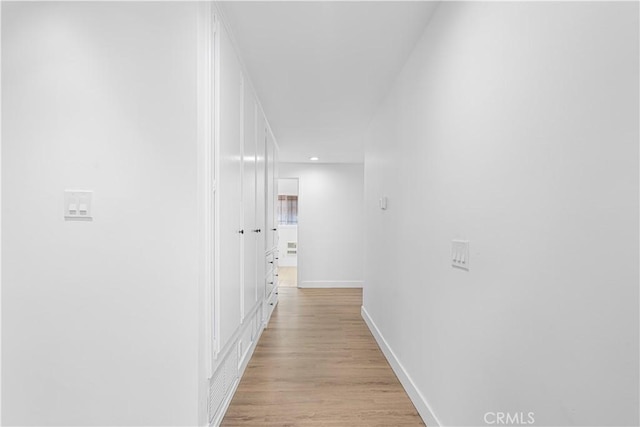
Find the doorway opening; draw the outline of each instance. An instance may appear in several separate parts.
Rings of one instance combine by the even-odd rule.
[[[277,216],[278,222],[278,287],[298,287],[298,207],[299,187],[298,178],[279,178],[278,183]]]

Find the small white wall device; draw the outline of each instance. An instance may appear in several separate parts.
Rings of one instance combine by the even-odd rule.
[[[452,240],[451,258],[453,267],[460,268],[469,271],[469,241],[465,240]]]
[[[379,199],[379,206],[381,210],[386,210],[387,208],[387,198],[388,197],[384,196]]]
[[[65,190],[64,195],[64,218],[68,221],[92,221],[92,191],[76,190]]]

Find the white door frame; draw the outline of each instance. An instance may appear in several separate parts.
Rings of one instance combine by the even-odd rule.
[[[296,288],[299,288],[300,264],[299,262],[300,260],[299,254],[300,250],[300,222],[299,224],[301,200],[300,193],[300,177],[276,177],[276,183],[280,180],[295,180],[296,182],[298,202],[298,222],[296,226],[297,228],[297,236],[296,240],[297,244],[296,265]],[[279,257],[281,258],[287,254],[279,253]],[[279,194],[279,188],[276,195],[276,201]],[[278,209],[274,209],[274,216]],[[276,222],[278,218],[274,218],[274,222]],[[279,232],[279,223],[278,225],[278,234]],[[279,242],[279,235],[278,240]]]

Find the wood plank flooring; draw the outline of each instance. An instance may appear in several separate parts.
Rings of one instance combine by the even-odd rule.
[[[380,350],[361,317],[362,290],[358,289],[314,289],[280,288],[279,293],[280,300],[269,325],[262,336],[223,421],[222,426],[386,426],[420,426],[424,424]]]
[[[279,266],[278,269],[278,281],[279,287],[297,287],[297,267],[283,267]]]

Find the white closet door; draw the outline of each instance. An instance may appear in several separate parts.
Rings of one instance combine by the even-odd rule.
[[[256,300],[257,278],[257,264],[258,238],[264,231],[259,225],[257,220],[256,203],[256,136],[255,97],[248,84],[244,84],[243,117],[243,192],[244,240],[244,257],[243,262],[244,266],[243,285],[243,318],[255,306]]]
[[[266,235],[266,240],[267,250],[273,249],[275,244],[275,237],[276,233],[273,229],[277,228],[276,223],[276,219],[274,214],[275,210],[275,201],[277,198],[277,194],[275,194],[274,178],[275,166],[275,150],[274,141],[269,131],[266,131],[266,161],[267,175],[266,180],[267,192],[266,190],[267,197],[266,206],[267,204],[266,223],[269,229]]]
[[[219,101],[220,129],[219,155],[217,159],[218,175],[219,227],[218,233],[220,251],[218,255],[220,308],[220,348],[224,348],[241,322],[241,239],[246,230],[243,229],[241,186],[242,167],[241,162],[242,145],[241,136],[241,69],[231,43],[225,30],[221,27],[220,36],[220,80]]]
[[[258,227],[264,231],[258,234],[257,251],[258,256],[257,271],[257,297],[260,298],[265,294],[266,266],[265,256],[266,248],[265,236],[272,232],[266,222],[265,216],[266,214],[265,197],[266,185],[266,175],[265,164],[266,146],[265,142],[266,134],[265,130],[266,122],[262,113],[257,104],[256,107],[256,129],[257,133],[256,138],[257,147],[256,152],[256,173],[257,177],[256,196],[256,218]]]
[[[278,224],[277,207],[277,203],[279,191],[278,187],[279,169],[279,153],[275,144],[275,139],[273,139],[273,176],[271,177],[273,184],[273,211],[272,222],[271,226],[274,231],[273,235],[274,239],[273,245],[274,249],[278,248],[279,239],[279,235],[277,231]],[[277,254],[277,257],[280,257],[280,254]]]

